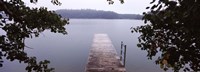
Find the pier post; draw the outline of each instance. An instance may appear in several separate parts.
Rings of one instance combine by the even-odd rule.
[[[125,68],[126,62],[126,45],[124,45],[124,59],[123,64]]]

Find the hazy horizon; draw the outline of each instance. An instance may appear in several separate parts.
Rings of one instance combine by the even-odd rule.
[[[118,14],[136,14],[141,15],[143,14],[135,13],[119,13],[115,11],[105,10],[92,9],[58,9],[54,11],[61,10],[90,10],[101,11],[105,11],[114,12]]]

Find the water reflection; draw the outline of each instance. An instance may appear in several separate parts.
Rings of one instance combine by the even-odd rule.
[[[156,61],[155,60],[156,64],[159,64],[162,69],[167,70],[170,68],[171,68],[175,71],[183,70],[184,71],[200,71],[200,32],[198,28],[199,27],[191,26],[187,26],[172,24],[171,25],[165,24],[155,25],[157,24],[152,24],[148,25],[142,26],[135,28],[135,31],[139,32],[142,34],[137,38],[139,39],[139,43],[137,46],[141,48],[141,50],[143,50],[147,51],[148,54],[147,55],[148,59],[152,59],[153,56],[159,55]]]
[[[140,26],[144,24],[143,21],[139,20],[125,20],[121,19],[117,20],[91,19],[72,19],[71,18],[70,23],[66,28],[68,32],[68,35],[56,34],[52,33],[48,31],[45,31],[40,37],[31,39],[27,39],[26,44],[28,46],[35,49],[30,49],[26,48],[25,51],[31,56],[37,56],[38,61],[39,60],[43,60],[47,59],[47,60],[51,61],[50,66],[48,67],[52,67],[55,68],[55,72],[83,72],[87,63],[89,50],[91,46],[93,37],[94,34],[99,33],[107,33],[110,38],[118,53],[119,55],[120,53],[120,44],[122,40],[127,46],[126,63],[126,72],[163,72],[159,67],[152,62],[154,61],[148,60],[146,58],[146,52],[142,51],[136,46],[138,42],[137,37],[141,34],[137,33],[133,33],[135,34],[130,33],[130,27],[133,26],[133,27]],[[4,65],[1,69],[0,67],[0,72],[26,72],[24,68],[25,68],[26,64],[21,64],[17,61],[10,62],[5,60]]]

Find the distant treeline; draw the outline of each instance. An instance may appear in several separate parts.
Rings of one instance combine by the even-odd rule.
[[[70,18],[74,19],[72,18],[83,19],[142,19],[142,15],[136,14],[120,14],[110,11],[95,10],[88,9],[74,10],[60,9],[61,10],[56,10],[56,13],[61,15],[63,18]]]

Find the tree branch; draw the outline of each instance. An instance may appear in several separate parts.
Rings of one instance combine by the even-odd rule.
[[[0,0],[0,10],[2,10],[6,13],[4,14],[7,14],[12,17],[13,17],[13,20],[14,18],[17,22],[24,23],[21,21],[24,21],[20,18],[18,18],[20,17],[14,14],[13,13],[6,4],[7,3],[2,0]]]
[[[0,0],[0,9],[3,9],[3,11],[6,11],[4,12],[10,15],[14,15],[13,14],[8,8],[5,4],[3,0]]]

